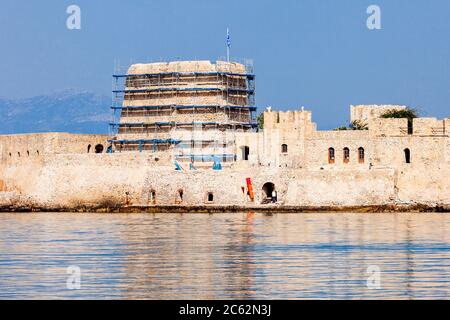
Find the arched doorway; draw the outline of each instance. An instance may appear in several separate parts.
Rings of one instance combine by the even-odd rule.
[[[272,193],[275,189],[275,185],[271,182],[268,182],[264,184],[262,188],[262,203],[268,203],[272,202]]]

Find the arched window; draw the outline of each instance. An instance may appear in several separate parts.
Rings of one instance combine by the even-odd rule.
[[[90,143],[87,148],[87,153],[90,153],[91,145]]]
[[[103,145],[101,144],[97,144],[95,147],[95,153],[102,153],[104,149]]]
[[[345,147],[343,150],[343,162],[345,163],[349,163],[350,159],[350,152],[349,148]]]
[[[335,152],[334,148],[329,148],[328,151],[328,160],[329,164],[334,164],[335,162]]]
[[[407,164],[411,163],[411,153],[409,148],[405,148],[407,149],[404,149],[405,161]]]
[[[286,144],[282,144],[281,148],[281,152],[283,153],[287,153],[288,151],[288,145]]]
[[[214,200],[214,194],[212,192],[208,192],[207,197],[207,202],[213,202]]]
[[[250,148],[247,146],[243,146],[241,147],[242,151],[242,160],[246,161],[250,160],[249,159]]]
[[[358,162],[360,163],[364,163],[365,159],[365,153],[364,148],[360,147],[359,149],[358,147]]]
[[[30,153],[28,149],[27,152],[27,156],[30,156]]]

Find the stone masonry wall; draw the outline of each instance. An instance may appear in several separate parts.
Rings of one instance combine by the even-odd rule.
[[[160,166],[147,154],[100,154],[96,155],[64,155],[44,156],[38,161],[19,162],[2,169],[2,180],[8,187],[8,191],[18,195],[20,200],[25,204],[48,207],[91,205],[106,203],[114,203],[125,204],[127,197],[133,205],[169,205],[173,204],[190,205],[208,204],[223,205],[252,205],[261,203],[265,196],[262,190],[265,183],[269,182],[274,183],[279,196],[279,201],[287,205],[368,205],[388,203],[394,199],[395,190],[392,170],[363,170],[354,172],[348,171],[336,172],[316,170],[286,169],[264,169],[256,171],[235,168],[218,171],[209,170],[175,171],[174,167]],[[246,179],[252,178],[256,199],[255,203],[251,203],[246,196]],[[212,202],[207,201],[208,192],[215,196]],[[178,198],[180,189],[183,193],[183,199]],[[153,204],[152,197],[156,198]]]
[[[262,187],[267,183],[273,183],[277,191],[280,204],[291,206],[353,206],[416,203],[429,205],[450,203],[450,141],[449,136],[450,120],[418,119],[414,121],[414,131],[412,135],[397,129],[406,125],[406,119],[372,119],[370,129],[359,131],[317,131],[309,112],[299,111],[295,113],[266,113],[265,118],[266,129],[261,132],[235,132],[234,152],[238,161],[226,166],[220,171],[215,171],[209,166],[192,170],[175,171],[172,152],[129,152],[109,154],[87,153],[87,145],[107,144],[107,137],[102,135],[73,135],[61,133],[26,135],[0,136],[0,205],[18,204],[25,206],[62,207],[76,207],[82,205],[123,204],[147,205],[230,205],[249,206],[260,205],[266,196]],[[251,178],[256,198],[254,204],[248,200],[245,178]],[[328,150],[331,146],[335,151],[335,163],[328,163]],[[343,148],[350,148],[350,157],[348,163],[343,161]],[[363,163],[357,160],[359,147],[364,148],[365,157]],[[244,159],[245,147],[249,150],[248,160]],[[287,152],[282,152],[282,143],[287,145]],[[409,151],[409,164],[406,160],[405,150]],[[212,195],[214,201],[208,201],[208,194]]]
[[[344,169],[339,170],[321,169],[315,170],[307,169],[263,168],[256,170],[235,167],[217,171],[209,169],[199,170],[175,171],[174,167],[155,161],[154,156],[148,153],[136,154],[110,154],[46,155],[37,160],[27,160],[1,167],[1,181],[11,196],[3,199],[1,205],[7,205],[9,201],[15,201],[23,205],[47,207],[76,207],[81,205],[126,204],[143,205],[229,205],[252,206],[261,203],[265,196],[263,189],[264,184],[269,182],[274,183],[281,204],[295,206],[347,206],[380,205],[398,203],[449,203],[450,197],[448,179],[441,178],[450,174],[448,166],[443,166],[429,174],[423,175],[425,167],[413,166],[401,170],[392,168],[372,168],[362,167],[358,170]],[[246,178],[252,178],[256,199],[252,204],[246,195]],[[208,193],[212,193],[214,198],[211,202],[207,201]],[[180,200],[180,189],[183,195]]]

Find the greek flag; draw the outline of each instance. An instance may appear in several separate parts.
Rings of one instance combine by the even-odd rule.
[[[229,30],[227,27],[227,47],[230,48],[231,46],[231,40]]]

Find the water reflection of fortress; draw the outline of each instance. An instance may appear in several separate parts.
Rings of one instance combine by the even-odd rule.
[[[445,262],[446,249],[427,251],[415,240],[426,239],[427,243],[447,243],[450,239],[446,234],[434,234],[435,227],[428,216],[423,216],[423,222],[419,217],[375,215],[371,217],[360,217],[356,215],[328,216],[298,216],[291,220],[293,215],[285,218],[293,223],[285,224],[283,216],[252,217],[242,213],[241,223],[231,226],[225,216],[199,216],[197,222],[185,223],[173,217],[167,217],[167,221],[177,221],[165,224],[162,230],[155,231],[154,222],[140,228],[148,236],[145,241],[132,238],[139,233],[134,228],[123,234],[134,243],[145,243],[136,256],[130,255],[126,270],[127,278],[136,280],[127,284],[126,294],[128,298],[174,298],[214,299],[218,297],[233,298],[273,298],[281,295],[285,298],[338,298],[349,299],[376,297],[387,299],[398,297],[420,297],[425,287],[434,287],[437,293],[449,292],[443,277],[449,269]],[[381,278],[382,290],[371,290],[367,288],[367,268],[371,265],[377,265],[382,271]],[[157,236],[160,232],[176,235],[169,241],[158,241]],[[177,264],[173,266],[173,257],[177,257]],[[439,216],[435,216],[436,221],[442,221]],[[198,224],[203,226],[199,233]]]
[[[112,109],[115,115],[109,136],[54,133],[0,136],[0,206],[42,207],[53,208],[121,204],[145,206],[165,205],[190,206],[194,205],[251,206],[264,205],[275,189],[281,206],[351,206],[415,204],[448,206],[450,202],[449,166],[450,162],[449,119],[417,118],[410,122],[403,118],[386,119],[379,117],[388,110],[402,110],[404,106],[351,106],[351,120],[363,125],[368,130],[346,130],[318,131],[309,110],[278,112],[268,108],[263,115],[264,128],[259,128],[255,116],[255,76],[251,65],[229,62],[188,61],[133,65],[124,73],[116,74]]]

